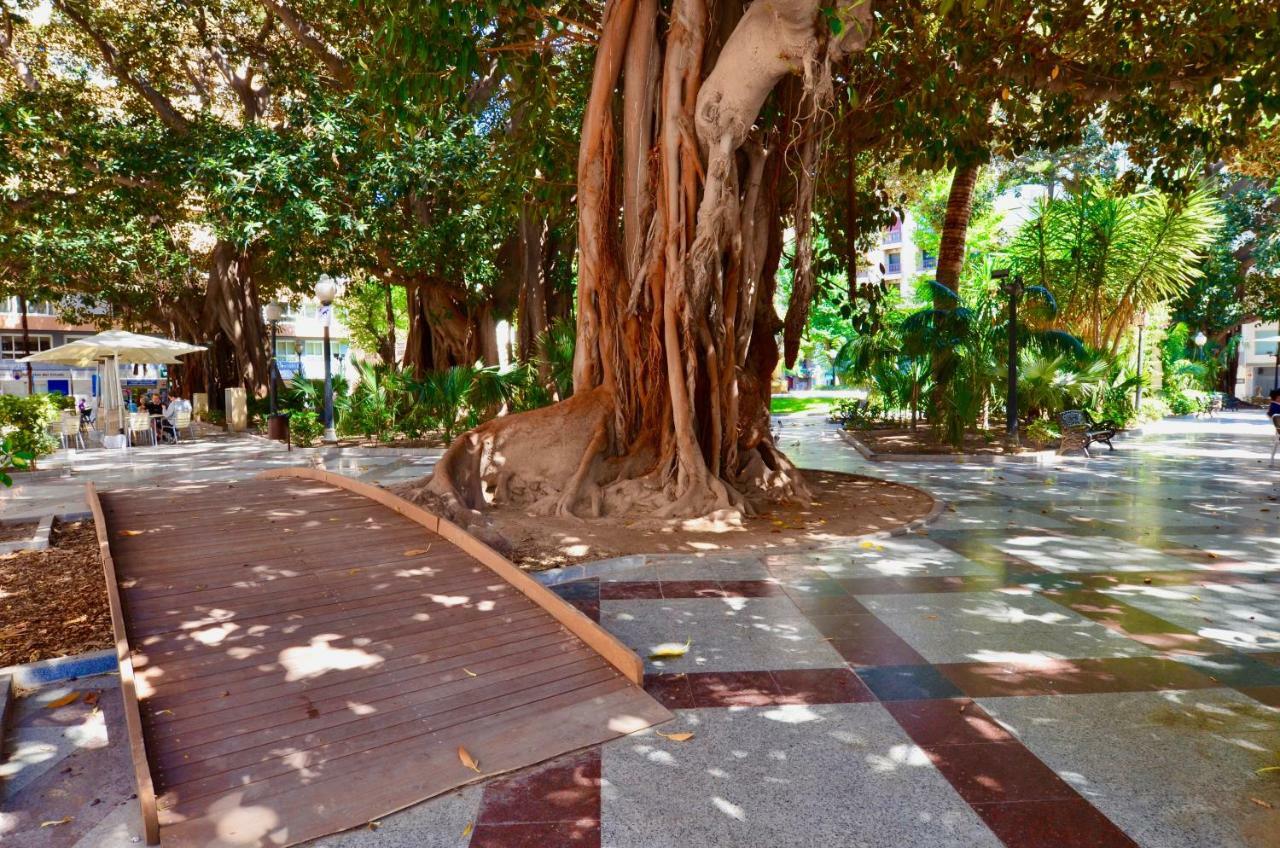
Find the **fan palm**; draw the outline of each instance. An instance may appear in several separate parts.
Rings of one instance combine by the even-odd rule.
[[[1137,312],[1183,294],[1200,274],[1198,263],[1222,222],[1211,192],[1200,188],[1181,198],[1150,190],[1123,196],[1099,180],[1085,180],[1062,197],[1039,200],[1031,219],[1022,226],[1009,251],[1014,264],[1027,280],[1058,292],[1062,322],[1091,347],[1115,353]]]

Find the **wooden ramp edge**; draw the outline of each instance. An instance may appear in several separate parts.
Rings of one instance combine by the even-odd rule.
[[[318,468],[296,466],[269,470],[258,475],[259,479],[295,478],[320,482],[365,496],[436,533],[489,568],[557,620],[568,630],[592,648],[635,685],[643,686],[644,662],[628,647],[605,629],[488,546],[452,522],[402,498],[381,487]]]
[[[193,484],[180,491],[147,486],[102,493],[86,485],[107,586],[130,747],[146,841],[172,848],[282,848],[358,827],[446,792],[669,721],[674,715],[643,690],[643,663],[632,649],[462,528],[378,487],[319,469],[290,467],[242,480]]]
[[[101,503],[94,484],[90,481],[86,485],[86,496],[94,521],[110,610],[128,738],[147,845],[158,845],[160,841],[160,830],[156,795],[147,756],[131,653],[113,558],[110,550],[108,532]]]

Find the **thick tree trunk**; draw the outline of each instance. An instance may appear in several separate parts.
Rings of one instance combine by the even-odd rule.
[[[547,258],[545,254],[549,233],[545,218],[536,214],[530,203],[522,207],[519,221],[520,255],[520,282],[517,310],[517,358],[524,363],[536,359],[538,340],[548,328],[547,302]],[[539,378],[545,384],[550,377],[545,362],[537,358]]]
[[[202,326],[207,337],[220,333],[230,348],[239,375],[235,381],[252,393],[265,386],[268,374],[267,335],[261,309],[255,272],[255,259],[252,250],[243,250],[226,241],[218,241],[213,249],[202,316]]]
[[[785,215],[795,218],[798,256],[786,325],[788,354],[793,355],[813,294],[809,219],[818,146],[831,103],[831,65],[864,43],[870,27],[869,3],[840,5],[844,27],[829,26],[821,0],[774,0],[752,3],[672,0],[661,40],[657,0],[609,0],[605,6],[592,85],[584,114],[578,169],[578,300],[573,397],[554,406],[489,422],[453,443],[426,489],[464,515],[485,505],[489,483],[497,500],[523,500],[542,510],[568,514],[587,503],[592,513],[644,510],[660,515],[701,515],[724,509],[749,511],[763,501],[807,496],[801,476],[774,444],[769,425],[769,383],[778,356],[772,295]],[[791,76],[803,78],[799,96],[785,97],[757,128],[763,107],[778,83]],[[790,209],[775,204],[788,162],[795,166],[797,189]]]
[[[436,278],[425,277],[409,282],[407,286],[409,317],[409,328],[403,365],[420,375],[462,365],[473,365],[482,357],[481,342],[476,321],[467,309],[463,293],[454,290]]]

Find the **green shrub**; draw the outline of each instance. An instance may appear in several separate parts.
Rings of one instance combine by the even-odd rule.
[[[1137,416],[1137,422],[1142,423],[1156,421],[1173,414],[1169,403],[1163,396],[1143,396],[1141,407]]]
[[[312,409],[300,409],[290,413],[289,424],[290,440],[294,445],[302,447],[310,446],[323,435],[324,427],[319,417]]]
[[[0,395],[0,436],[8,441],[14,453],[30,457],[33,461],[38,458],[52,453],[58,446],[58,440],[48,429],[59,420],[61,395],[38,394],[29,396]]]
[[[1025,432],[1028,440],[1039,445],[1049,444],[1060,439],[1061,435],[1059,428],[1055,423],[1047,419],[1036,419],[1028,425]]]

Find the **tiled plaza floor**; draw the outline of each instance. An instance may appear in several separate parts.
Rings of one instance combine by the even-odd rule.
[[[646,657],[660,644],[690,642],[685,657],[647,661],[647,689],[677,713],[671,723],[422,804],[365,829],[318,841],[323,846],[462,846],[548,848],[744,848],[873,846],[887,848],[1117,848],[1277,848],[1280,844],[1280,771],[1280,698],[1280,471],[1265,464],[1274,430],[1255,412],[1206,421],[1169,422],[1092,459],[1049,464],[866,463],[818,419],[794,419],[784,432],[783,448],[802,466],[870,473],[924,486],[952,504],[938,522],[918,534],[801,553],[661,559],[635,571],[560,586],[557,591]],[[114,787],[126,779],[115,716],[41,710],[28,699],[18,717],[14,798],[32,803],[39,784],[68,751],[79,751],[77,768]],[[37,832],[29,845],[124,846],[135,828],[127,798],[103,795],[109,814],[93,814],[73,788],[65,803],[90,821]],[[678,730],[696,734],[684,743],[664,737]],[[58,817],[47,798],[40,814]]]

